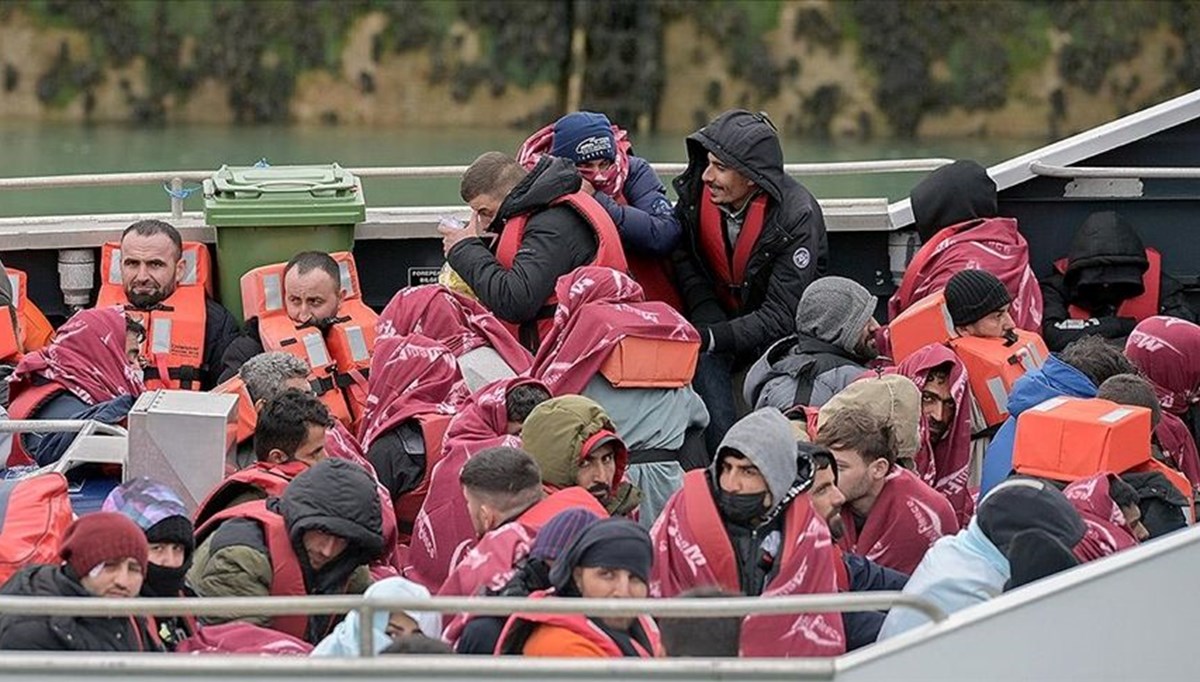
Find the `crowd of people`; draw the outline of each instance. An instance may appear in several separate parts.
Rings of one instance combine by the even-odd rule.
[[[688,167],[674,182],[677,203],[619,127],[597,112],[571,113],[529,137],[516,156],[486,152],[463,175],[460,194],[473,213],[467,225],[440,225],[446,260],[441,284],[401,289],[378,316],[362,303],[352,256],[307,251],[243,276],[244,327],[211,296],[206,255],[163,221],[140,220],[104,250],[103,305],[78,312],[39,347],[26,344],[7,383],[13,419],[90,419],[120,424],[137,396],[153,387],[237,395],[237,435],[226,460],[227,476],[193,511],[164,483],[138,477],[114,488],[99,512],[82,515],[40,549],[54,559],[10,571],[0,595],[234,597],[358,594],[419,599],[434,595],[596,599],[796,595],[903,590],[953,612],[1191,524],[1200,471],[1200,327],[1158,254],[1115,212],[1091,215],[1054,271],[1039,284],[1016,220],[999,215],[996,186],[979,164],[962,160],[931,173],[911,194],[921,246],[879,321],[879,299],[860,283],[826,274],[829,253],[821,209],[810,192],[785,172],[778,134],[767,115],[734,109],[687,137]],[[358,656],[362,629],[371,627],[378,652],[589,657],[724,656],[769,657],[836,656],[924,625],[920,612],[892,612],[767,614],[703,620],[520,613],[505,617],[407,611],[348,617],[326,614],[228,618],[0,615],[0,649],[277,653]],[[28,434],[12,440],[8,467],[51,465],[72,445],[74,434]],[[1067,453],[1044,435],[1073,419],[1079,433],[1120,433]]]

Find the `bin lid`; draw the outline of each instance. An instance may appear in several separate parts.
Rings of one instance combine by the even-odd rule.
[[[355,190],[355,177],[337,164],[311,166],[245,167],[222,166],[212,177],[214,192],[219,193],[231,193],[241,196],[252,197],[268,193],[290,193],[305,192],[314,196],[339,192],[350,192]]]
[[[352,225],[365,220],[365,202],[360,179],[336,164],[298,166],[242,167],[223,166],[203,183],[206,222],[215,227],[316,226],[323,225]]]

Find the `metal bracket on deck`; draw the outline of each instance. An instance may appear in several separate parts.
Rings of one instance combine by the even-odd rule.
[[[1143,196],[1144,184],[1139,178],[1084,178],[1080,177],[1065,184],[1063,198],[1127,198]]]

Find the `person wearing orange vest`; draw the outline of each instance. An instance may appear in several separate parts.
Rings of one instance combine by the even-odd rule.
[[[708,407],[711,419],[706,438],[710,452],[715,452],[723,435],[737,418],[732,375],[754,361],[772,343],[793,333],[793,318],[803,292],[812,281],[824,274],[829,254],[822,211],[813,195],[784,171],[782,150],[776,128],[765,114],[730,109],[687,138],[688,168],[672,182],[679,198],[675,208],[683,229],[683,247],[672,257],[686,317],[699,329],[703,346],[694,386]]]
[[[183,256],[183,243],[179,232],[169,223],[151,219],[134,222],[123,232],[120,244],[120,273],[122,293],[117,303],[125,306],[128,315],[137,317],[152,337],[158,333],[159,320],[170,321],[169,346],[163,358],[157,358],[148,346],[142,353],[149,360],[145,378],[152,389],[159,381],[164,387],[206,391],[216,385],[223,353],[238,333],[238,324],[229,311],[202,291],[191,294],[188,287],[179,287],[189,263]],[[169,373],[168,379],[158,376],[164,369]],[[150,338],[151,346],[160,343],[158,339]]]
[[[1043,333],[1047,347],[1052,351],[1062,350],[1069,343],[1083,336],[1097,335],[1122,342],[1142,320],[1155,315],[1165,315],[1195,322],[1197,317],[1186,301],[1181,284],[1164,271],[1160,252],[1144,245],[1135,228],[1115,211],[1091,213],[1078,229],[1066,257],[1054,262],[1054,272],[1040,283],[1045,303]]]
[[[582,179],[573,162],[567,159],[545,156],[527,173],[513,158],[498,152],[488,152],[476,159],[464,174],[459,191],[474,213],[466,227],[439,225],[447,260],[452,269],[468,284],[483,305],[503,321],[521,344],[535,352],[550,327],[556,304],[554,292],[558,278],[583,265],[602,266],[625,272],[628,268],[618,231],[610,215],[589,193],[582,191]],[[484,237],[496,235],[492,247],[485,245]]]
[[[197,547],[192,568],[188,573],[188,583],[200,597],[250,597],[360,594],[371,584],[367,564],[382,554],[384,546],[380,498],[375,492],[376,483],[365,469],[346,460],[323,460],[297,476],[278,497],[242,504],[217,514],[197,529]],[[315,644],[325,637],[341,618],[325,615],[204,619],[208,623],[239,619],[266,626]]]
[[[201,525],[220,511],[251,501],[279,495],[295,477],[313,465],[325,459],[326,430],[333,426],[333,420],[323,403],[314,396],[301,390],[287,389],[269,400],[261,407],[253,440],[256,463],[225,478],[197,508],[194,519],[197,525]]]

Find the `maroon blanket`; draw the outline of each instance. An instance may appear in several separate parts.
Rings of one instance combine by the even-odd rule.
[[[462,404],[448,427],[443,448],[444,457],[431,471],[429,492],[415,520],[413,535],[405,576],[434,592],[440,588],[461,548],[475,537],[459,482],[461,470],[470,456],[486,448],[501,446],[521,447],[520,437],[506,434],[508,419],[506,404],[508,390],[520,384],[541,384],[533,379],[519,377],[500,380],[483,387]]]
[[[651,531],[655,552],[650,588],[651,596],[674,597],[694,587],[717,586],[734,593],[741,591],[734,551],[713,500],[705,470],[694,470],[685,475],[683,487],[670,498]],[[763,596],[789,596],[838,592],[835,563],[838,559],[826,525],[814,512],[807,494],[793,500],[786,512],[780,569],[763,592]],[[841,614],[835,613],[807,613],[795,615],[753,615],[743,620],[740,654],[745,657],[822,657],[837,656],[845,652],[846,643]]]
[[[145,390],[140,371],[129,364],[126,354],[126,322],[121,307],[111,307],[83,310],[75,314],[60,328],[52,344],[24,356],[9,379],[12,398],[37,376],[57,382],[90,406],[124,395],[138,396]]]
[[[581,267],[559,278],[556,287],[558,303],[551,329],[544,340],[534,361],[531,375],[543,381],[554,395],[578,394],[598,372],[618,343],[627,336],[653,340],[672,340],[699,343],[699,336],[695,329],[679,312],[662,302],[646,302],[641,286],[626,274],[604,267]]]
[[[957,533],[959,529],[954,510],[946,498],[926,484],[912,472],[896,465],[888,476],[885,485],[868,515],[860,534],[856,529],[854,516],[848,504],[842,510],[845,532],[839,544],[844,551],[859,554],[883,566],[911,575],[929,548],[940,537]]]
[[[1163,418],[1155,432],[1166,457],[1200,490],[1200,461],[1195,440],[1180,417],[1200,400],[1200,326],[1181,319],[1165,316],[1153,316],[1139,323],[1126,342],[1125,354],[1153,386],[1164,411]]]
[[[419,334],[441,343],[456,357],[484,346],[492,348],[516,374],[525,374],[531,363],[530,353],[517,342],[499,320],[477,301],[439,285],[426,285],[402,289],[390,301],[380,316],[376,327],[379,338]]]
[[[975,220],[944,228],[920,248],[906,270],[900,286],[888,303],[888,316],[890,321],[917,301],[944,288],[949,279],[958,271],[968,269],[986,270],[1002,280],[1013,299],[1011,310],[1016,327],[1040,333],[1043,309],[1043,301],[1039,285],[1029,265],[1029,248],[1014,219],[997,217]]]
[[[1064,494],[1081,516],[1087,528],[1083,539],[1072,551],[1081,562],[1092,561],[1136,545],[1137,541],[1129,529],[1124,516],[1115,502],[1111,499],[1109,478],[1112,474],[1103,472],[1073,483],[1064,489]]]
[[[429,414],[454,414],[455,405],[449,402],[452,390],[461,377],[453,355],[445,346],[424,336],[410,335],[378,338],[371,363],[369,378],[369,389],[359,434],[359,440],[364,448],[369,448],[376,438],[418,415]]]
[[[940,344],[934,344],[919,350],[890,372],[896,372],[912,380],[920,390],[924,390],[928,370],[950,362],[952,366],[949,378],[950,392],[956,407],[956,413],[947,433],[940,442],[931,445],[927,420],[923,416],[921,423],[921,445],[916,456],[917,473],[925,483],[945,496],[955,510],[959,526],[963,528],[974,513],[973,493],[968,488],[969,469],[971,450],[970,403],[967,374],[964,365],[950,349]]]

